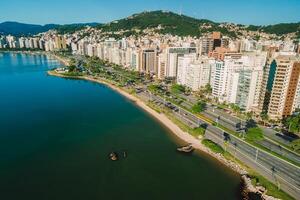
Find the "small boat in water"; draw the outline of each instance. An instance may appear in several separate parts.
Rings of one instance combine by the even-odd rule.
[[[193,144],[188,144],[188,145],[180,147],[177,148],[177,151],[180,152],[186,153],[190,153],[194,151],[194,149],[192,145]]]
[[[112,152],[109,154],[109,158],[113,161],[119,160],[118,159],[118,154],[116,152]]]

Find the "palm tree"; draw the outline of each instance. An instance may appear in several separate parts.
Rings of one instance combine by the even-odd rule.
[[[288,123],[286,123],[288,126],[288,130],[295,133],[300,133],[300,114],[296,114],[298,115],[291,116],[288,118],[287,118],[286,122]]]
[[[292,140],[291,144],[290,144],[294,151],[298,152],[299,154],[300,152],[300,139],[298,139],[293,141]]]
[[[203,101],[200,101],[196,103],[192,108],[192,109],[195,113],[199,113],[203,111],[205,109],[206,105],[207,104]]]
[[[261,112],[260,116],[263,122],[264,122],[264,127],[267,120],[268,122],[269,117],[267,113],[265,112]]]
[[[248,120],[252,119],[253,115],[253,114],[252,110],[251,112],[247,112],[246,115],[247,120]]]
[[[241,111],[241,109],[238,105],[234,104],[230,104],[231,109],[236,113],[240,113]]]
[[[206,84],[208,85],[205,85],[205,90],[206,94],[211,94],[212,92],[212,88],[210,84]]]

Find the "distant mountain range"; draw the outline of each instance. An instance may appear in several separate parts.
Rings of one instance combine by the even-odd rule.
[[[40,33],[45,32],[52,29],[55,29],[63,33],[64,32],[70,32],[78,30],[85,27],[86,26],[95,26],[100,24],[98,23],[85,23],[67,24],[65,25],[53,24],[39,25],[22,23],[16,22],[11,22],[10,21],[6,22],[0,23],[0,34],[8,35],[9,34],[17,36],[28,35],[34,35]]]
[[[192,36],[200,36],[205,33],[215,31],[219,31],[228,36],[234,37],[245,34],[248,31],[261,32],[271,34],[275,34],[279,36],[291,33],[296,33],[300,38],[300,22],[296,23],[283,23],[265,26],[258,26],[252,25],[248,26],[239,24],[227,23],[219,23],[204,19],[198,19],[184,15],[180,15],[169,11],[153,11],[149,12],[144,12],[132,15],[132,16],[105,24],[97,23],[83,23],[63,25],[51,24],[43,25],[26,24],[15,22],[6,22],[0,23],[0,33],[4,34],[21,35],[26,35],[35,34],[47,31],[51,29],[55,29],[62,33],[70,33],[82,29],[87,25],[92,26],[107,32],[112,32],[123,31],[125,36],[138,33],[140,30],[144,30],[147,28],[151,28],[160,33],[169,33],[174,35],[185,36],[189,35]]]

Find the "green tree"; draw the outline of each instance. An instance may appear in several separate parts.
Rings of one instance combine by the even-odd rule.
[[[208,95],[212,93],[212,89],[210,85],[211,84],[208,84],[203,87],[201,87],[197,93],[197,94],[199,97],[199,98],[203,99],[207,96],[205,95]]]
[[[171,92],[176,94],[183,93],[187,90],[186,89],[184,86],[177,84],[173,84],[171,87]]]
[[[299,153],[300,153],[300,139],[299,139],[292,141],[290,145],[294,151],[295,151]]]
[[[76,60],[73,58],[71,58],[69,62],[70,65],[72,65],[76,66]]]
[[[236,113],[240,113],[241,112],[241,108],[237,105],[235,104],[230,104],[230,108]]]
[[[265,126],[266,122],[267,120],[268,122],[269,117],[267,113],[265,112],[261,112],[260,116],[262,121],[263,121]]]
[[[263,133],[261,129],[257,127],[253,128],[251,128],[247,130],[246,138],[252,141],[258,141],[263,139],[264,138]]]
[[[158,91],[161,89],[159,85],[153,84],[152,84],[148,86],[148,90],[154,93],[160,92]]]
[[[206,103],[204,101],[200,101],[198,102],[192,107],[192,111],[196,113],[200,113],[200,112],[204,111],[205,107],[206,107]]]
[[[284,119],[285,123],[284,124],[288,127],[289,131],[293,132],[294,133],[300,133],[300,114],[296,114],[298,115],[294,115],[289,117],[285,120]]]
[[[205,85],[205,91],[207,94],[211,94],[212,92],[212,88],[210,84],[206,84],[208,85]]]
[[[69,65],[68,68],[69,72],[74,72],[76,70],[76,66],[74,65]]]
[[[253,115],[253,112],[247,112],[246,115],[247,120],[248,120],[252,119]]]

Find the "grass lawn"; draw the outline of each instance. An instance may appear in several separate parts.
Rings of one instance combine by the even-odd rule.
[[[248,129],[247,133],[246,134],[246,138],[251,141],[258,141],[264,139],[263,132],[259,127],[254,127],[256,128],[252,128]]]
[[[225,151],[224,150],[221,146],[210,140],[206,139],[204,139],[203,141],[202,139],[202,144],[207,147],[215,153],[225,154],[224,153]]]
[[[199,136],[204,136],[205,134],[205,129],[201,127],[196,128],[192,128],[188,126],[179,120],[173,115],[172,114],[171,112],[166,112],[168,113],[165,113],[170,120],[174,123],[182,130],[197,138],[198,140],[199,138]]]
[[[251,178],[252,184],[256,186],[257,185],[259,185],[265,187],[267,190],[267,195],[268,195],[281,199],[288,200],[292,200],[295,198],[293,198],[283,191],[279,189],[278,188],[277,186],[269,181],[265,178],[259,174],[255,172],[252,170],[248,170]]]

